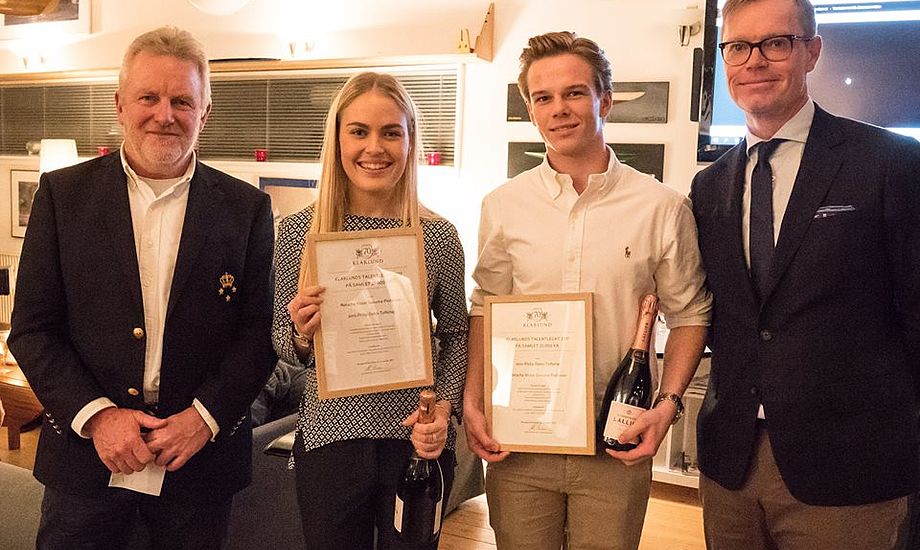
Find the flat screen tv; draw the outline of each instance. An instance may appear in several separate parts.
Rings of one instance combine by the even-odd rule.
[[[817,67],[808,77],[809,93],[816,102],[831,113],[868,122],[920,140],[920,13],[920,0],[881,0],[873,2],[817,1],[815,3],[818,33],[823,38],[823,48]],[[723,61],[717,47],[721,25],[720,9],[725,0],[707,0],[700,98],[700,122],[698,162],[713,161],[744,137],[746,131],[743,114],[732,102],[725,82]]]

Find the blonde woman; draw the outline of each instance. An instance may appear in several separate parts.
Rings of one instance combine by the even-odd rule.
[[[454,225],[419,206],[416,193],[419,133],[415,108],[405,89],[393,76],[363,72],[349,79],[334,99],[326,121],[319,197],[315,204],[281,221],[274,259],[276,282],[273,328],[273,342],[281,359],[302,364],[310,368],[301,402],[293,455],[305,538],[310,548],[374,548],[382,549],[407,547],[394,535],[393,514],[396,482],[413,448],[424,458],[439,459],[445,477],[445,502],[453,479],[455,434],[449,423],[450,414],[459,414],[466,369],[467,331],[463,252]],[[298,279],[305,233],[397,228],[406,226],[421,227],[424,241],[429,307],[436,321],[432,336],[435,382],[433,387],[439,398],[435,422],[423,425],[414,423],[419,389],[407,389],[319,400],[311,344],[324,308],[322,288],[305,286],[298,292]]]

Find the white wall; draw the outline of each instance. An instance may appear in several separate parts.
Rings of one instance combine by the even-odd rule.
[[[468,267],[475,263],[476,235],[481,197],[503,181],[507,174],[507,141],[541,141],[534,125],[522,122],[505,122],[507,84],[516,81],[519,70],[518,58],[529,36],[555,30],[569,30],[597,41],[612,61],[614,81],[670,81],[668,124],[606,124],[605,137],[608,142],[665,143],[664,183],[684,192],[689,191],[689,181],[695,171],[696,124],[689,122],[690,87],[692,66],[692,47],[681,48],[678,43],[674,11],[685,8],[683,0],[652,0],[645,2],[630,0],[507,0],[496,2],[496,54],[492,63],[472,64],[467,67],[466,94],[463,115],[463,158],[458,185],[463,194],[451,203],[445,202],[441,210],[460,227],[467,253]],[[694,45],[701,45],[701,35],[694,38]],[[453,204],[457,205],[456,215],[447,208]]]
[[[507,141],[539,141],[539,135],[530,123],[505,121],[506,85],[517,80],[519,54],[529,36],[553,30],[570,30],[599,42],[613,62],[615,81],[670,81],[669,120],[667,124],[608,124],[605,131],[608,141],[665,144],[664,183],[686,193],[695,167],[696,124],[689,122],[692,47],[679,47],[676,27],[677,11],[703,0],[496,0],[495,56],[493,62],[472,62],[465,69],[459,168],[442,167],[422,169],[422,201],[458,225],[466,249],[468,268],[474,264],[480,201],[483,195],[504,181],[507,170]],[[202,40],[211,58],[286,57],[289,29],[309,35],[314,42],[313,56],[321,58],[452,53],[461,28],[468,28],[474,40],[489,3],[484,0],[262,0],[253,0],[235,15],[224,17],[203,15],[184,0],[93,0],[94,33],[88,38],[62,47],[46,46],[47,70],[106,68],[118,66],[124,48],[136,34],[166,23],[188,28]],[[9,169],[37,167],[37,159],[0,157],[0,252],[18,253],[22,240],[9,237]],[[260,173],[303,175],[313,169],[299,164],[213,163],[250,180]],[[0,75],[24,71],[21,60],[0,43]],[[702,38],[698,34],[690,46],[699,46]]]

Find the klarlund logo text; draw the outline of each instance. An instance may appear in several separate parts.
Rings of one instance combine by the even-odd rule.
[[[552,323],[549,318],[549,313],[541,308],[535,308],[530,311],[526,312],[523,325],[525,327],[551,327]]]

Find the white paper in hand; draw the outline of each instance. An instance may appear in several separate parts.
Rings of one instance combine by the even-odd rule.
[[[118,487],[154,496],[159,496],[161,491],[165,475],[165,469],[153,463],[149,463],[143,471],[131,474],[113,473],[110,478],[109,487]]]

